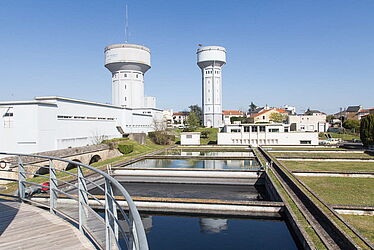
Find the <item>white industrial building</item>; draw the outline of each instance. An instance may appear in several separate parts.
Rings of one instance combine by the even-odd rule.
[[[206,127],[212,127],[217,128],[222,126],[222,72],[221,68],[226,62],[226,49],[222,47],[218,46],[206,46],[204,47],[200,47],[197,51],[197,65],[201,68],[202,72],[202,99],[203,121],[203,125]]]
[[[290,126],[287,124],[274,124],[237,124],[225,125],[222,130],[217,136],[217,143],[220,145],[249,145],[253,146],[270,145],[318,145],[318,132],[296,132],[290,131]]]
[[[312,132],[327,132],[328,128],[329,128],[329,124],[326,120],[326,114],[319,112],[310,112],[310,113],[294,115],[289,115],[288,118],[288,124],[290,124],[291,130],[295,131]]]
[[[105,138],[121,137],[125,134],[134,133],[145,133],[154,130],[154,124],[163,118],[162,110],[156,108],[156,101],[154,97],[144,97],[144,73],[151,67],[150,60],[150,50],[142,46],[130,44],[118,44],[105,47],[105,65],[112,73],[112,105],[60,97],[37,97],[31,101],[16,101],[0,102],[0,151],[30,153],[94,144]]]

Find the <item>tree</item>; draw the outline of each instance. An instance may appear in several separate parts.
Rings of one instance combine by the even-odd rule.
[[[193,105],[189,106],[190,112],[191,114],[192,112],[195,113],[197,118],[198,118],[199,124],[198,126],[201,126],[203,117],[203,115],[201,107],[199,107],[199,106],[195,104],[196,105]]]
[[[249,111],[253,111],[257,109],[256,108],[259,106],[255,105],[252,101],[251,104],[249,106]]]
[[[360,128],[360,122],[359,120],[350,119],[346,120],[343,124],[343,127],[347,129],[352,130],[355,132],[359,130]]]
[[[374,114],[370,114],[372,115],[368,115],[362,118],[360,124],[360,136],[362,143],[366,146],[373,146],[374,144]]]
[[[333,115],[330,115],[326,116],[326,122],[330,122],[330,121],[335,119],[337,118]]]
[[[275,112],[271,114],[270,113],[269,120],[277,123],[282,123],[287,119],[287,115],[281,113]]]
[[[198,128],[200,124],[199,118],[197,116],[195,112],[190,112],[189,116],[187,117],[186,124],[189,131],[193,131],[196,130],[197,126]]]

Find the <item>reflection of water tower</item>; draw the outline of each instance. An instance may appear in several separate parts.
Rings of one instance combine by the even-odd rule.
[[[220,232],[228,229],[228,224],[227,219],[208,218],[200,218],[200,227],[202,232],[213,233],[218,233]]]
[[[202,72],[202,100],[203,118],[204,126],[208,127],[212,127],[219,128],[222,124],[222,77],[221,70],[222,66],[226,63],[226,52],[225,48],[218,46],[207,46],[201,47],[197,50],[197,65],[201,68]]]
[[[143,46],[132,44],[113,44],[115,45],[110,45],[105,48],[105,67],[109,69],[112,73],[112,104],[115,105],[132,108],[155,107],[155,98],[144,97],[144,73],[151,68],[150,57],[150,50]],[[144,103],[147,102],[154,102],[152,103]]]
[[[224,169],[225,162],[222,160],[204,160],[203,163],[204,169]]]

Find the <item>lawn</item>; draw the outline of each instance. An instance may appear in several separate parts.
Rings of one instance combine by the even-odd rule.
[[[374,178],[361,178],[339,177],[297,177],[301,180],[307,185],[315,192],[326,202],[330,204],[347,205],[359,205],[374,206]]]
[[[131,159],[139,155],[139,154],[143,154],[151,152],[155,150],[163,148],[168,146],[157,145],[152,142],[148,137],[145,144],[141,145],[136,142],[132,140],[119,140],[124,143],[134,145],[134,149],[131,153],[112,158],[94,163],[91,165],[99,169],[106,171],[106,165],[116,163],[123,162]],[[18,187],[18,183],[10,183],[2,185],[8,188],[5,190],[1,190],[0,193],[5,194],[14,194]],[[41,183],[49,181],[49,174],[44,175],[27,179],[27,181],[37,183]],[[57,178],[61,180],[68,181],[72,179],[76,179],[76,177],[60,171],[56,171]],[[66,172],[74,173],[72,174],[77,174],[77,168],[74,168]],[[86,174],[92,171],[89,170],[85,169],[84,172]],[[114,139],[115,140],[109,140],[106,142],[113,141],[119,141]]]
[[[348,150],[344,148],[328,147],[264,147],[264,149],[272,151],[278,151],[276,150],[283,151],[289,150],[292,151],[304,150],[317,151],[325,151],[323,150],[330,151],[344,151]]]
[[[342,215],[344,219],[345,219],[361,233],[366,237],[372,242],[374,242],[374,216],[370,216],[352,215]]]
[[[363,171],[361,172],[370,171],[374,171],[374,162],[337,162],[317,161],[281,161],[285,166],[291,170],[306,171]]]
[[[370,159],[374,159],[374,156],[364,153],[334,153],[328,152],[324,153],[317,153],[291,152],[271,152],[272,155],[278,158],[286,157],[289,158],[295,157],[296,158],[316,158],[337,159],[341,159],[350,158],[357,159],[361,158]]]

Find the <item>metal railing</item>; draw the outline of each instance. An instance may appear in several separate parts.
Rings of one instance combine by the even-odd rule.
[[[8,153],[0,152],[0,155],[4,155],[13,156],[14,161],[4,161],[4,159],[0,159],[0,172],[9,172],[19,177],[17,178],[5,178],[0,176],[0,180],[19,182],[17,194],[21,201],[25,201],[49,208],[50,212],[67,220],[76,225],[82,233],[86,235],[97,248],[102,249],[115,249],[148,250],[148,245],[144,228],[138,211],[131,197],[124,187],[116,180],[106,173],[94,167],[77,162],[55,157],[36,155]],[[76,167],[76,171],[66,171],[61,168],[62,164],[72,167]],[[34,193],[42,192],[44,189],[45,195],[31,195]],[[43,169],[46,174],[42,174],[33,171]],[[39,181],[35,182],[30,177],[39,177]],[[44,178],[47,182],[41,184],[40,178]],[[127,206],[127,209],[123,210],[122,206]],[[101,210],[93,209],[98,207],[103,209]],[[114,192],[115,190],[117,199],[115,197]],[[122,207],[118,202],[121,201]],[[92,193],[91,190],[97,190]],[[28,159],[27,163],[24,158]],[[55,167],[57,164],[60,168]]]

